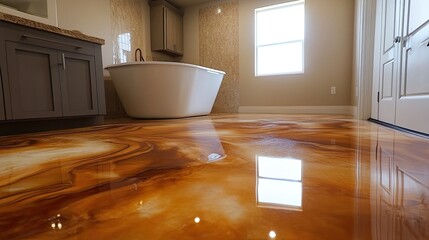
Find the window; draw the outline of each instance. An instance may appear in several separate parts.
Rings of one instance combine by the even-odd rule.
[[[47,18],[48,16],[48,4],[47,0],[37,1],[32,0],[32,1],[26,0],[28,1],[16,1],[4,0],[0,0],[0,5],[22,12],[34,15],[40,17]]]
[[[255,10],[255,76],[288,74],[295,73],[304,73],[304,30],[305,26],[304,21],[304,1],[294,1],[294,2],[282,4],[261,8]]]
[[[47,24],[57,26],[57,0],[0,0],[0,12],[9,14],[20,17],[39,22]]]

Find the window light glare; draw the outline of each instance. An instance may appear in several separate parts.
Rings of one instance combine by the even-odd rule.
[[[304,1],[295,1],[290,3],[280,4],[267,7],[261,8],[255,10],[255,76],[274,75],[300,73],[304,72],[304,52],[305,8]]]
[[[263,205],[272,205],[276,207],[282,207],[293,210],[302,210],[302,195],[303,191],[302,178],[302,171],[303,165],[301,160],[288,157],[278,157],[256,156],[257,178],[257,203]]]

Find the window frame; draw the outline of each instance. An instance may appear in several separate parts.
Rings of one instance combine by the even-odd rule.
[[[255,57],[254,62],[255,77],[274,76],[288,75],[295,74],[303,74],[305,71],[305,0],[294,0],[294,1],[283,3],[268,6],[255,9],[254,16],[254,44],[255,52],[254,50]],[[297,5],[301,5],[301,3],[304,7],[304,33],[302,39],[296,40],[292,40],[281,42],[271,43],[258,45],[257,38],[258,40],[258,12],[263,12]],[[276,73],[258,74],[258,54],[259,48],[263,47],[280,45],[298,43],[296,42],[301,42],[301,51],[302,49],[301,57],[301,61],[302,71],[288,71]]]

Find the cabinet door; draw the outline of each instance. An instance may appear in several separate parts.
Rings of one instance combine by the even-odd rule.
[[[98,114],[97,96],[96,75],[95,70],[95,60],[93,56],[64,52],[66,53],[59,53],[62,62],[61,75],[61,79],[63,110],[63,116],[69,116],[96,115]]]
[[[10,98],[11,116],[6,117],[9,119],[25,119],[36,118],[57,117],[62,115],[61,108],[61,95],[59,81],[57,54],[55,50],[23,44],[12,42],[6,42],[6,46],[8,81],[10,93]]]
[[[174,50],[175,46],[174,32],[175,24],[175,13],[171,10],[168,8],[164,8],[165,14],[165,27],[164,32],[165,30],[166,44],[166,49],[175,51]]]
[[[151,45],[151,49],[154,51],[160,51],[165,49],[165,40],[164,36],[165,20],[165,14],[164,12],[166,11],[162,5],[158,5],[156,6],[152,6],[150,10],[150,17]]]
[[[164,13],[166,14],[165,21],[166,21],[165,28],[166,34],[165,32],[166,38],[166,49],[177,53],[182,53],[182,22],[182,18],[179,14],[168,8],[164,8],[166,12]]]
[[[175,20],[174,37],[175,41],[174,50],[179,53],[183,53],[183,19],[181,15],[177,14],[176,13]]]
[[[3,96],[2,79],[2,73],[0,68],[0,120],[5,120],[5,116],[4,105]]]

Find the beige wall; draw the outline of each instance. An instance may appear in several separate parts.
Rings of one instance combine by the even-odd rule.
[[[254,9],[268,5],[288,2],[284,0],[239,0],[239,96],[239,106],[347,106],[351,104],[351,99],[354,29],[354,0],[306,0],[305,74],[264,77],[254,77]],[[199,57],[196,53],[199,47],[197,11],[226,1],[213,1],[209,3],[185,9],[184,27],[185,31],[185,50],[183,61],[191,63],[199,63]],[[330,86],[336,86],[337,95],[330,95]]]
[[[272,4],[286,2],[277,0],[250,0],[240,2],[240,106],[329,106],[350,105],[350,88],[351,88],[353,43],[354,27],[353,23],[354,15],[354,0],[306,0],[305,59],[305,74],[264,77],[254,77],[254,9]],[[330,95],[330,86],[335,86],[337,95]]]
[[[85,34],[105,39],[106,44],[102,46],[103,65],[112,64],[113,54],[112,50],[111,21],[110,0],[93,0],[89,1],[85,0],[57,0],[57,13],[58,27],[71,30],[78,30]]]
[[[184,9],[183,23],[183,37],[184,51],[183,56],[181,61],[186,63],[195,64],[199,64],[199,11],[202,6],[195,6]]]

